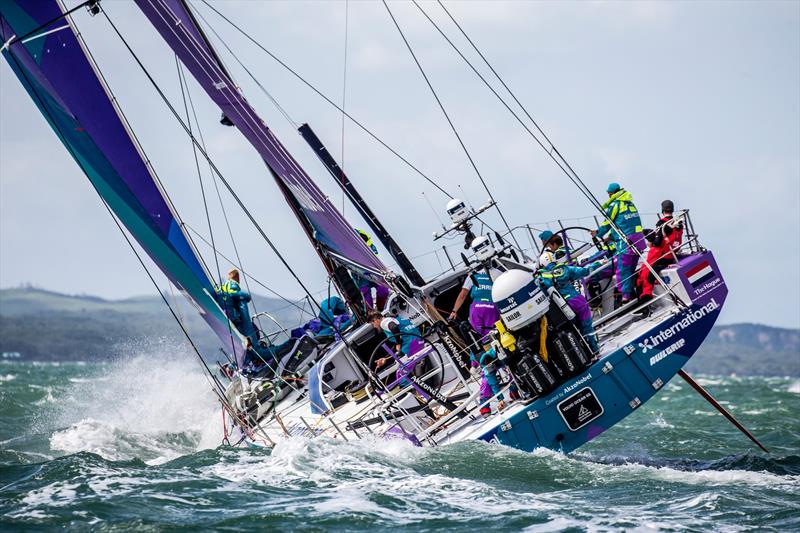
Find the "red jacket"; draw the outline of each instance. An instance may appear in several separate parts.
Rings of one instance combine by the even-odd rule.
[[[671,251],[677,251],[680,247],[682,242],[683,226],[682,222],[675,224],[667,224],[673,219],[672,215],[667,215],[657,222],[656,229],[646,234],[646,238],[650,245],[647,257],[648,263],[652,264],[660,259],[672,259]]]

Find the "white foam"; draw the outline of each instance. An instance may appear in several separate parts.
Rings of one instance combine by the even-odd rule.
[[[800,394],[800,380],[795,380],[797,381],[792,382],[787,389],[787,392],[796,394]]]
[[[661,413],[656,414],[648,424],[660,428],[674,428],[675,426],[671,424],[666,421]]]
[[[88,451],[113,460],[139,458],[153,464],[168,461],[186,453],[217,446],[222,438],[221,418],[209,383],[191,354],[183,347],[162,347],[158,350],[117,361],[101,368],[101,375],[73,379],[64,392],[54,397],[50,389],[40,402],[56,404],[53,424],[60,429],[51,434],[50,445],[53,450],[69,453]]]
[[[17,376],[14,374],[7,374],[5,375],[0,375],[0,382],[8,382],[14,380]]]

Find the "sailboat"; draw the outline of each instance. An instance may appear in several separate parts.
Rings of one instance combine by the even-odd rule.
[[[728,290],[712,252],[700,244],[687,210],[676,217],[687,229],[686,241],[670,266],[655,274],[658,285],[649,316],[634,320],[635,303],[613,310],[614,283],[606,283],[595,296],[596,331],[601,345],[595,354],[577,328],[558,291],[546,291],[536,279],[537,265],[517,243],[520,228],[479,237],[472,228],[497,205],[493,200],[476,209],[454,199],[447,207],[453,223],[436,236],[462,234],[473,249],[459,265],[425,280],[348,179],[312,129],[305,124],[300,131],[399,266],[400,274],[389,269],[289,152],[241,92],[212,45],[189,4],[183,0],[135,0],[136,5],[223,115],[223,122],[236,128],[261,156],[271,176],[355,320],[325,341],[303,332],[277,349],[266,333],[250,339],[232,319],[225,299],[219,296],[220,272],[215,278],[198,251],[76,27],[72,14],[81,9],[104,19],[119,38],[244,213],[308,295],[312,295],[230,185],[97,0],[86,1],[68,10],[59,0],[0,0],[0,34],[3,55],[49,124],[90,181],[126,238],[132,237],[171,282],[192,303],[232,357],[221,373],[212,369],[198,352],[223,411],[225,443],[246,446],[273,446],[282,439],[297,436],[356,440],[364,437],[405,439],[423,447],[471,440],[494,442],[529,451],[541,447],[570,452],[595,438],[638,409],[678,374],[691,379],[682,369],[706,337],[722,309]],[[494,269],[500,272],[491,293],[501,317],[491,335],[478,339],[460,324],[447,321],[440,311],[451,308],[467,277]],[[414,353],[397,351],[393,345],[401,342],[369,319],[356,279],[392,292],[383,315],[408,327],[403,334],[417,344]],[[574,244],[569,260],[579,262],[604,252],[603,245],[562,226],[561,235],[568,245]],[[488,398],[481,391],[484,366],[472,362],[492,352],[498,386]],[[265,363],[254,369],[254,358]]]

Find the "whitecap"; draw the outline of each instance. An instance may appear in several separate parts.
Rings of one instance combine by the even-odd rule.
[[[58,428],[50,435],[51,450],[67,453],[88,451],[112,460],[139,458],[150,464],[159,464],[202,449],[216,447],[222,440],[222,425],[218,407],[209,391],[210,383],[184,347],[160,347],[154,352],[121,359],[99,369],[101,373],[73,378],[65,389],[55,393],[50,387],[40,387],[48,392],[38,403],[57,403],[49,423]]]

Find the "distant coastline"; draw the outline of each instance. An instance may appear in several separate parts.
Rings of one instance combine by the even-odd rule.
[[[0,355],[3,360],[80,361],[129,356],[136,352],[164,349],[169,350],[185,345],[185,337],[158,295],[144,296],[115,300],[109,300],[89,295],[68,295],[53,291],[26,286],[18,288],[0,289]],[[687,366],[688,371],[717,375],[800,376],[800,330],[745,323],[715,326],[708,338]],[[220,356],[218,340],[188,304],[179,297],[178,309],[196,345],[207,358],[215,359]],[[277,299],[254,295],[259,310],[267,310],[285,326],[291,327],[303,320],[298,310]]]

